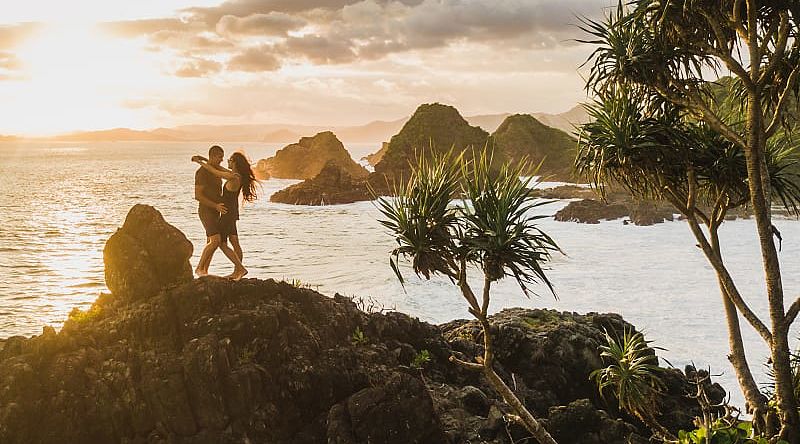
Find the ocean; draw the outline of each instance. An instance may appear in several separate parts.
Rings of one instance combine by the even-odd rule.
[[[86,309],[105,288],[102,257],[103,244],[123,222],[130,207],[138,203],[153,205],[194,243],[193,267],[205,242],[203,229],[196,215],[197,203],[193,198],[194,164],[189,161],[192,154],[205,154],[211,143],[130,142],[100,143],[0,142],[0,337],[39,334],[44,325],[60,326],[72,308]],[[665,350],[658,355],[679,369],[690,363],[719,375],[716,380],[731,392],[731,402],[742,405],[742,396],[727,358],[728,346],[722,303],[715,277],[684,222],[677,221],[646,227],[623,225],[619,219],[594,225],[560,222],[547,218],[540,223],[566,253],[550,261],[548,274],[556,289],[556,298],[543,286],[535,288],[539,295],[528,299],[509,278],[493,286],[491,311],[517,306],[579,312],[616,312],[645,332],[646,338]],[[269,194],[299,181],[265,180],[261,200],[243,206],[239,229],[248,277],[281,279],[301,283],[328,295],[337,293],[358,298],[377,309],[395,309],[435,324],[470,316],[455,287],[445,279],[419,280],[405,267],[406,286],[402,288],[387,263],[394,241],[377,220],[381,216],[370,201],[338,206],[310,207],[269,203]],[[726,221],[721,230],[725,258],[743,295],[766,320],[767,310],[760,257],[753,220]],[[783,236],[781,259],[787,305],[800,294],[800,222],[786,218],[774,221]],[[769,352],[755,332],[742,320],[745,342],[752,367],[760,383],[768,383],[764,366]],[[227,152],[242,148],[253,161],[267,157],[286,144],[222,143]],[[211,274],[227,275],[233,268],[219,251],[212,262]],[[355,160],[380,148],[379,144],[352,144],[348,148]],[[537,209],[544,214],[553,214],[568,203],[561,200]],[[798,333],[796,326],[790,333],[795,346]],[[476,288],[482,280],[475,272],[473,276]]]

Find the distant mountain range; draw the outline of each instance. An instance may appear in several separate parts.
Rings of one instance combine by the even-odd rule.
[[[389,140],[393,135],[397,134],[409,118],[390,121],[374,121],[364,125],[333,127],[305,125],[277,124],[207,125],[186,125],[169,128],[159,128],[151,130],[134,130],[126,128],[71,133],[45,138],[56,141],[83,141],[98,142],[121,141],[150,141],[255,142],[276,143],[297,141],[301,137],[325,131],[333,131],[339,139],[345,143],[378,143]],[[572,133],[575,126],[588,121],[588,116],[581,105],[577,105],[568,111],[560,114],[532,113],[534,117],[546,125]],[[472,125],[480,127],[488,132],[493,132],[511,113],[469,116],[464,118]]]

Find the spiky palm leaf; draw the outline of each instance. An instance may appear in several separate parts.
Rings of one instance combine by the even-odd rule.
[[[464,203],[462,210],[465,226],[462,243],[468,256],[480,265],[486,277],[492,282],[507,276],[513,276],[525,294],[529,295],[529,284],[543,282],[553,292],[553,287],[542,267],[542,263],[549,260],[551,252],[560,251],[554,240],[537,226],[536,221],[547,216],[530,214],[533,209],[549,202],[533,198],[530,191],[532,177],[520,178],[524,173],[533,170],[527,161],[522,161],[513,167],[504,163],[497,172],[492,169],[493,156],[485,151],[473,156],[474,162],[463,163],[462,169],[464,198],[470,201]]]
[[[610,365],[593,371],[589,377],[595,381],[601,394],[605,396],[606,391],[610,389],[613,393],[621,409],[638,416],[643,413],[648,414],[658,412],[658,396],[664,388],[664,384],[661,378],[662,368],[657,365],[657,359],[641,332],[635,332],[626,327],[621,338],[613,337],[606,331],[604,336],[608,344],[600,346],[601,356]]]
[[[452,233],[458,232],[458,213],[450,204],[452,197],[458,192],[460,155],[455,157],[452,150],[443,156],[435,156],[428,159],[424,156],[419,156],[418,163],[413,166],[411,175],[407,182],[396,185],[393,198],[378,198],[376,205],[386,219],[378,221],[394,235],[398,246],[392,252],[390,263],[399,280],[403,282],[397,261],[401,256],[411,259],[414,272],[418,275],[427,278],[435,274],[453,275],[457,244]]]

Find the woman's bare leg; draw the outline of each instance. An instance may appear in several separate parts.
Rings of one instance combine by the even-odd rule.
[[[232,247],[234,251],[237,255],[241,263],[242,260],[243,262],[243,254],[242,249],[239,242],[238,235],[230,235],[229,237],[231,244]]]
[[[227,242],[220,244],[220,248],[229,260],[233,263],[235,267],[234,272],[227,276],[226,277],[237,280],[245,276],[248,272],[243,266],[239,257],[233,249],[227,245]]]

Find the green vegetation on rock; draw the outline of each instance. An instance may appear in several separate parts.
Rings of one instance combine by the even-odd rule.
[[[526,157],[535,165],[542,162],[539,173],[547,178],[566,181],[572,178],[573,165],[577,150],[577,140],[561,130],[547,126],[528,114],[516,114],[506,118],[492,135],[491,139],[496,155],[501,157],[504,161],[516,162]]]
[[[441,153],[448,150],[452,147],[459,153],[470,147],[480,149],[485,146],[489,137],[488,133],[479,127],[471,126],[459,113],[454,107],[437,103],[420,105],[398,134],[392,137],[380,162],[375,165],[376,172],[393,176],[399,173],[409,171],[409,161],[415,158],[415,152],[429,154],[436,152]]]

